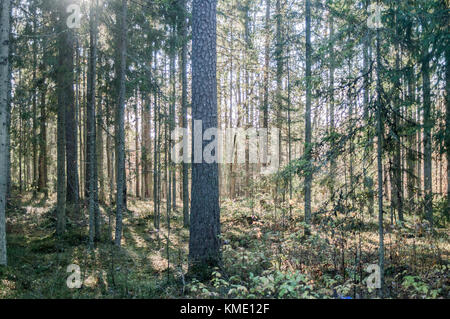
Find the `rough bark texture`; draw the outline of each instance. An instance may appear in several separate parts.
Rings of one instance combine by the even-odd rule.
[[[220,261],[220,217],[219,196],[218,163],[206,163],[203,158],[202,163],[193,163],[192,168],[192,184],[191,217],[189,249],[189,259],[191,270],[195,272],[200,268],[204,269],[218,265]],[[193,32],[192,71],[192,95],[193,121],[200,119],[203,123],[203,132],[210,128],[217,128],[218,121],[217,116],[216,57],[216,0],[193,0],[193,19],[192,28]],[[194,134],[193,139],[193,146],[197,142]],[[202,142],[203,149],[208,142]]]

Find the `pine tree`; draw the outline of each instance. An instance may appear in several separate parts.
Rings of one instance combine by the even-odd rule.
[[[192,35],[193,40],[192,47],[192,114],[193,122],[202,120],[202,136],[193,135],[193,146],[197,143],[202,144],[202,151],[206,144],[201,140],[204,132],[211,128],[217,128],[217,98],[216,75],[216,0],[193,0]],[[217,266],[220,260],[220,217],[218,171],[218,163],[207,163],[204,158],[201,163],[192,163],[192,183],[191,216],[189,250],[190,269],[194,272],[200,268],[207,268]],[[202,155],[193,153],[194,157]]]

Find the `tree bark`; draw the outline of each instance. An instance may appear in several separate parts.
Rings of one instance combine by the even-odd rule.
[[[218,266],[221,258],[220,251],[220,218],[219,195],[218,166],[217,162],[208,163],[203,158],[201,163],[192,163],[192,183],[191,216],[189,250],[189,260],[190,270],[194,272],[200,271],[204,274],[212,267]],[[217,103],[216,68],[217,59],[216,50],[216,0],[193,0],[193,19],[192,28],[193,32],[192,55],[192,113],[193,122],[202,120],[202,135],[208,128],[217,128],[218,121],[217,116]],[[193,146],[197,143],[202,144],[202,151],[206,145],[201,136],[193,135]]]

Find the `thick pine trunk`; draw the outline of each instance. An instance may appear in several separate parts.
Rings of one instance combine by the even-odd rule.
[[[208,163],[203,159],[201,163],[192,163],[192,183],[191,216],[189,250],[189,257],[190,269],[194,272],[200,268],[205,269],[219,265],[220,259],[220,218],[219,195],[218,163]],[[193,121],[201,120],[203,125],[201,133],[210,128],[217,128],[218,121],[217,116],[217,103],[216,68],[217,59],[216,50],[216,0],[193,0],[193,19],[192,28],[193,32],[192,57],[192,101]],[[202,145],[202,151],[208,142],[203,142],[201,136],[193,135],[193,145]]]

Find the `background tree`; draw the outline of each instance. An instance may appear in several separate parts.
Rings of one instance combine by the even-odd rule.
[[[0,20],[0,169],[3,173],[0,176],[0,265],[7,265],[6,234],[6,222],[7,182],[8,174],[4,173],[8,171],[8,156],[9,158],[8,138],[9,134],[7,125],[10,109],[8,104],[9,100],[8,95],[10,94],[9,87],[10,78],[9,57],[10,22],[11,6],[11,1],[7,0],[2,2]]]

